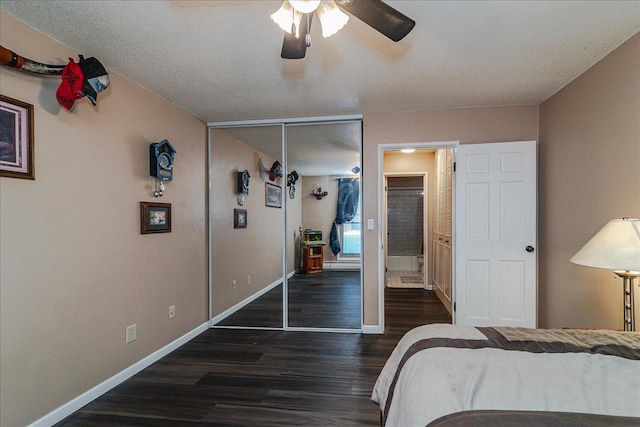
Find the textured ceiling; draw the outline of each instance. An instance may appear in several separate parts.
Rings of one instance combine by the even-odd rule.
[[[492,106],[540,104],[640,30],[640,1],[385,1],[417,22],[413,32],[396,44],[354,17],[334,37],[323,39],[317,19],[312,26],[312,44],[303,60],[285,60],[279,57],[284,33],[269,17],[280,7],[281,0],[241,1],[59,1],[1,0],[0,9],[82,54],[97,57],[110,72],[116,72],[207,122],[278,118],[310,117]],[[305,174],[343,174],[357,163],[360,139],[351,128],[312,126],[290,134],[288,162]],[[255,147],[269,136],[235,129],[236,134]],[[44,63],[60,63],[58,58],[36,58],[22,50],[19,54]]]
[[[21,1],[1,0],[0,9],[83,54],[98,57],[108,70],[118,73],[170,101],[205,121],[216,121],[410,111],[501,105],[535,105],[542,102],[640,30],[640,1],[386,1],[390,5],[417,21],[414,30],[402,41],[394,43],[354,17],[332,38],[323,39],[317,20],[312,27],[312,44],[303,60],[286,60],[279,58],[284,33],[269,17],[280,5],[280,0],[244,1]],[[30,58],[44,63],[54,58]],[[28,58],[30,52],[18,52]]]

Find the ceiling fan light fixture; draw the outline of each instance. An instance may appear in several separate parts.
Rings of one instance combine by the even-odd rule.
[[[329,37],[336,33],[345,26],[349,19],[348,15],[347,15],[339,9],[334,0],[322,0],[319,7],[315,10],[318,16],[322,27],[322,34],[324,38]]]
[[[299,35],[299,30],[300,24],[302,17],[302,13],[294,9],[288,0],[284,0],[279,10],[271,15],[271,19],[282,29],[288,33],[296,36],[297,38]],[[295,28],[296,34],[293,34],[292,28]]]
[[[321,1],[322,0],[289,0],[290,5],[297,11],[301,13],[311,13],[315,11],[318,7]]]

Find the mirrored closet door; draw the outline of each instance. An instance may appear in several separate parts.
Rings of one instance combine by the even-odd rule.
[[[362,141],[361,119],[332,121],[302,121],[275,123],[244,122],[227,126],[212,126],[209,130],[209,153],[210,295],[211,318],[214,327],[230,327],[341,330],[360,330],[362,323],[362,308],[360,208],[360,156]]]
[[[289,197],[287,201],[287,323],[290,328],[361,329],[362,296],[361,275],[360,173],[361,121],[338,123],[292,124],[286,127],[286,161],[288,177]]]
[[[210,230],[211,311],[213,323],[217,326],[283,328],[283,265],[284,249],[283,242],[284,230],[282,130],[282,125],[262,126],[241,126],[209,129],[210,198],[209,202]]]

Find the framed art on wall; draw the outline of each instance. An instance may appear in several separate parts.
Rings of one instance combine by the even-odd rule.
[[[247,228],[247,210],[245,209],[234,209],[234,228],[238,229],[239,228]]]
[[[281,208],[282,204],[282,187],[269,183],[265,183],[265,206],[270,207]]]
[[[34,110],[33,105],[1,95],[0,96],[0,176],[35,180],[34,169]]]
[[[171,204],[167,203],[144,202],[140,202],[140,216],[141,234],[160,233],[171,232]]]

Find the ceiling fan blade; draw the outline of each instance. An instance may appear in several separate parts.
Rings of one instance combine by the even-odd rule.
[[[281,57],[285,59],[300,59],[305,57],[307,47],[306,42],[306,36],[312,21],[312,14],[304,14],[300,22],[299,37],[295,37],[295,36],[286,32],[285,35],[282,48]]]
[[[281,57],[285,59],[300,59],[305,57],[306,49],[306,44],[304,38],[300,37],[297,38],[289,33],[285,33],[283,44],[282,48]]]
[[[380,0],[368,0],[364,1],[352,0],[338,0],[337,3],[339,7],[353,15],[392,40],[396,42],[402,39],[412,30],[416,22]]]

